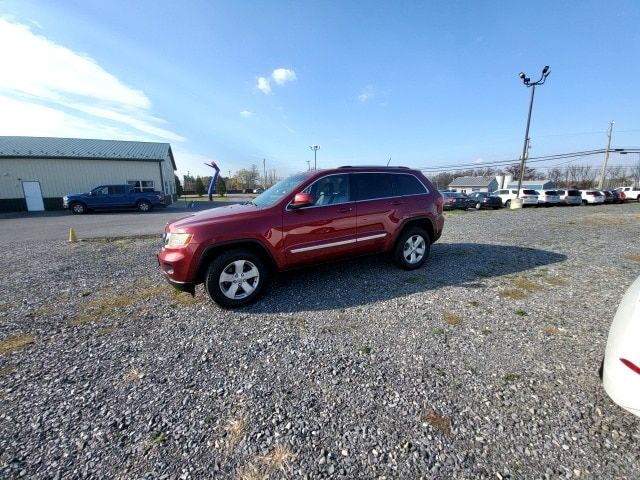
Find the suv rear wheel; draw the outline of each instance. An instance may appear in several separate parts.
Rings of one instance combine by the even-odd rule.
[[[227,308],[236,308],[255,302],[263,292],[268,279],[268,271],[262,259],[258,256],[246,250],[233,250],[223,253],[215,258],[210,265],[205,278],[205,287],[210,298],[221,306]]]
[[[394,257],[395,263],[402,268],[408,270],[412,270],[421,267],[429,256],[431,243],[428,235],[422,228],[416,227],[410,227],[402,233],[398,240],[395,248]]]

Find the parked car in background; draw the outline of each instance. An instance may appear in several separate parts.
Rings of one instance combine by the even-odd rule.
[[[640,277],[638,277],[626,292],[619,305],[609,331],[605,354],[600,372],[605,390],[613,401],[636,416],[640,416],[640,351],[638,347],[640,343]]]
[[[576,189],[561,189],[556,191],[558,194],[560,201],[559,205],[570,205],[574,206],[577,205],[581,205],[582,201],[582,197],[580,191]]]
[[[177,289],[194,293],[196,285],[202,283],[211,299],[226,308],[240,307],[258,299],[273,273],[360,255],[388,252],[399,267],[409,270],[420,268],[428,258],[431,244],[440,238],[444,226],[443,197],[420,171],[401,167],[342,167],[328,170],[312,170],[281,180],[251,202],[208,209],[168,223],[165,227],[162,247],[158,254],[158,264],[169,282]]]
[[[539,206],[541,205],[547,207],[558,205],[560,202],[560,198],[558,194],[555,190],[544,190],[540,191],[536,191],[538,195],[537,202]]]
[[[491,195],[485,192],[476,192],[469,195],[468,197],[471,204],[469,208],[474,208],[478,210],[486,208],[498,209],[502,207],[502,201],[500,197]]]
[[[618,187],[617,186],[616,191],[622,191],[625,195],[625,199],[628,201],[634,200],[640,202],[640,187],[626,186],[622,186],[624,187]]]
[[[142,212],[148,212],[154,207],[165,206],[165,200],[163,192],[153,191],[146,191],[146,188],[137,188],[130,185],[105,185],[97,187],[86,193],[74,194],[68,194],[63,197],[63,208],[68,208],[73,214],[81,214],[85,213],[89,210],[114,210],[135,208]]]
[[[618,190],[614,190],[617,196],[617,203],[624,203],[626,200],[626,196],[624,192],[625,191]]]
[[[506,208],[510,208],[512,199],[518,198],[518,189],[502,189],[493,192],[492,194],[501,198],[503,204]],[[531,189],[520,189],[520,197],[523,202],[523,206],[536,206],[538,202],[538,197],[536,191]]]
[[[615,192],[611,190],[605,189],[599,191],[604,195],[605,198],[604,203],[607,204],[612,204],[616,202],[617,200],[617,196]]]
[[[594,204],[603,204],[605,199],[604,194],[597,190],[581,190],[582,203],[583,205]]]
[[[444,200],[444,209],[457,209],[466,210],[468,207],[467,198],[464,194],[457,192],[440,192]]]

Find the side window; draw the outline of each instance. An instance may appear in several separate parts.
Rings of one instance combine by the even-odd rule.
[[[116,194],[121,195],[125,193],[125,189],[124,186],[123,186],[118,185],[118,186],[108,186],[109,194]]]
[[[92,191],[94,195],[98,196],[103,195],[107,195],[108,193],[108,187],[106,186],[103,186],[96,188]]]
[[[391,176],[393,180],[392,187],[392,192],[393,196],[411,195],[427,193],[427,192],[424,186],[415,176],[406,174],[395,174]]]
[[[353,174],[355,190],[355,199],[359,201],[373,199],[389,198],[393,196],[392,181],[392,174],[380,173],[359,173]]]
[[[345,203],[351,201],[349,178],[348,174],[342,174],[340,175],[331,175],[321,178],[306,188],[304,191],[311,193],[315,201],[314,205],[318,206]]]

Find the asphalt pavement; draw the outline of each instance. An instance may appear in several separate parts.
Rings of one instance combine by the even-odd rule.
[[[147,213],[142,213],[137,211],[93,212],[82,215],[73,215],[69,211],[23,212],[0,214],[0,245],[12,243],[19,239],[26,242],[41,240],[56,240],[67,241],[70,227],[75,230],[78,239],[162,234],[166,223],[171,220],[186,216],[193,212],[242,202],[246,200],[240,196],[224,202],[212,202],[200,201],[192,202],[192,206],[187,202],[181,200],[170,205],[165,208],[157,208]]]

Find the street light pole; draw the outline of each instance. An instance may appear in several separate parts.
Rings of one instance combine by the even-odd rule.
[[[309,148],[314,151],[314,170],[318,169],[317,168],[317,150],[321,149],[319,145],[313,145],[309,147]]]
[[[532,83],[529,77],[527,77],[522,71],[519,76],[527,88],[531,87],[531,91],[526,128],[520,166],[520,177],[518,183],[518,189],[517,198],[520,199],[520,192],[524,178],[526,163],[528,152],[529,134],[533,103],[535,92],[535,86],[543,84],[550,73],[549,66],[545,66],[542,71],[541,78],[537,81]]]

